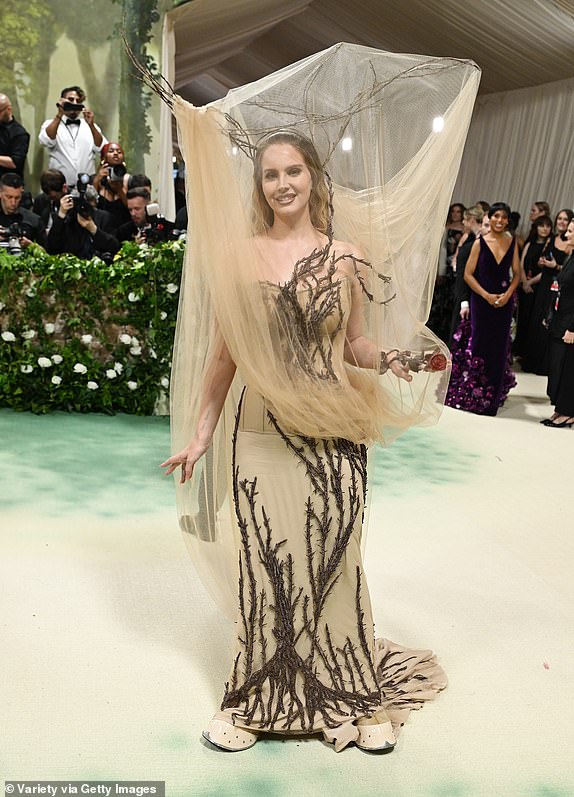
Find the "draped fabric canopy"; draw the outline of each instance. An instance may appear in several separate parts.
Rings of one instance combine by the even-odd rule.
[[[574,192],[568,169],[570,147],[568,131],[572,129],[568,98],[574,78],[574,0],[491,0],[487,3],[462,4],[457,0],[354,0],[289,0],[191,0],[170,11],[165,18],[162,74],[170,76],[179,94],[198,106],[224,96],[229,89],[258,79],[337,42],[346,41],[393,51],[472,59],[482,68],[480,94],[454,197],[468,204],[478,199],[507,199],[525,216],[533,200],[546,198],[554,209],[574,204]],[[166,168],[171,176],[171,127],[167,115],[162,128],[162,146],[166,151]],[[168,178],[162,207],[167,207],[170,187]]]
[[[206,586],[232,616],[235,599],[228,591],[235,580],[239,529],[235,526],[232,439],[239,391],[244,384],[263,397],[286,433],[311,439],[343,439],[355,443],[388,442],[414,424],[429,425],[438,419],[448,381],[444,347],[424,325],[432,298],[433,268],[481,74],[474,62],[388,53],[356,45],[339,44],[229,93],[222,99],[199,108],[155,85],[175,113],[186,166],[190,239],[182,279],[170,391],[173,451],[179,451],[194,437],[204,397],[215,383],[223,339],[238,369],[208,452],[196,465],[192,481],[176,487],[180,526]],[[286,281],[278,277],[269,239],[255,222],[257,204],[252,195],[264,181],[257,173],[257,154],[273,136],[285,136],[287,130],[301,148],[311,141],[317,151],[313,195],[324,192],[324,207],[329,218],[323,238],[317,233],[312,249],[293,256],[293,269]],[[393,350],[421,364],[412,382],[406,383],[377,366],[381,350]],[[345,337],[352,314],[356,339],[368,346],[369,355],[360,361],[345,349]]]

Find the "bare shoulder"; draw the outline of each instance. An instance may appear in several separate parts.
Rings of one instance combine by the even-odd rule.
[[[359,246],[343,241],[333,240],[331,250],[332,255],[337,261],[337,267],[340,273],[348,277],[356,277],[358,271],[362,271],[365,267],[363,263],[365,259],[365,254]]]
[[[353,259],[364,259],[365,255],[362,249],[358,246],[349,242],[333,240],[331,249],[335,257],[344,257],[346,256]]]

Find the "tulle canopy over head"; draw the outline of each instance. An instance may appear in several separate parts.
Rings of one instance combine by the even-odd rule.
[[[240,389],[244,383],[266,396],[286,427],[310,437],[342,437],[357,442],[388,442],[414,424],[431,424],[439,417],[448,381],[448,371],[419,373],[410,384],[348,363],[336,391],[325,374],[306,367],[295,369],[285,354],[285,341],[296,348],[295,335],[270,299],[274,285],[256,242],[274,220],[261,195],[258,162],[265,147],[285,140],[301,151],[314,178],[310,208],[313,225],[330,239],[349,242],[363,254],[348,265],[351,278],[361,280],[364,300],[364,333],[382,349],[420,352],[447,351],[426,327],[443,229],[480,79],[480,70],[471,61],[389,53],[357,45],[339,44],[256,82],[231,91],[226,97],[199,109],[175,95],[168,96],[178,123],[180,145],[186,164],[189,227],[172,374],[172,430],[174,451],[184,447],[193,435],[211,361],[223,339],[239,369],[208,454],[197,467],[192,483],[177,487],[180,522],[206,584],[225,608],[235,607],[234,575],[236,545],[229,491],[233,421]],[[294,262],[291,280],[294,290],[307,290],[314,273]],[[329,246],[315,257],[323,272],[332,264]]]

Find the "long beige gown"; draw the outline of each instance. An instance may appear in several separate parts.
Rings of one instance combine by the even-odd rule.
[[[385,707],[396,729],[403,723],[410,709],[419,707],[446,685],[446,679],[431,652],[407,650],[385,640],[375,640],[371,606],[361,558],[361,536],[367,477],[367,448],[341,439],[327,440],[305,437],[285,431],[263,396],[246,387],[238,410],[233,447],[233,501],[240,532],[237,645],[219,716],[243,728],[279,733],[320,733],[339,750],[358,737],[355,721]],[[351,302],[351,277],[337,279],[328,274],[304,286],[293,281],[283,286],[269,285],[269,301],[282,301],[286,308],[300,307],[292,320],[301,347],[323,378],[332,380],[334,391],[343,371],[343,349]],[[285,353],[294,368],[310,360],[301,357],[292,349]]]

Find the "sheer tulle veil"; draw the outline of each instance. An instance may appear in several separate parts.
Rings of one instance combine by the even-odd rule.
[[[177,120],[180,146],[186,163],[189,228],[173,359],[171,398],[173,452],[187,444],[194,433],[202,390],[210,376],[209,364],[223,338],[239,368],[208,453],[198,464],[191,482],[176,487],[179,523],[203,582],[223,610],[233,618],[236,612],[237,546],[230,493],[231,449],[235,412],[242,385],[247,384],[266,395],[286,425],[307,436],[342,437],[358,442],[387,444],[409,426],[434,423],[440,417],[450,370],[418,372],[411,383],[347,364],[345,381],[337,387],[303,370],[294,375],[277,343],[279,322],[269,305],[264,270],[255,248],[252,224],[253,156],[258,141],[281,129],[296,131],[313,142],[328,176],[332,205],[332,227],[335,239],[351,242],[362,250],[366,262],[357,266],[364,285],[364,330],[381,348],[415,352],[448,351],[426,327],[442,233],[480,79],[480,69],[471,61],[389,53],[357,45],[339,44],[253,83],[231,91],[225,98],[198,109],[159,84],[155,86],[171,106]]]

